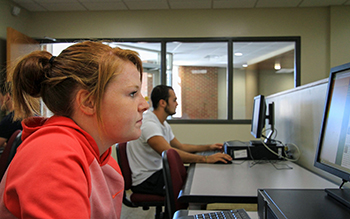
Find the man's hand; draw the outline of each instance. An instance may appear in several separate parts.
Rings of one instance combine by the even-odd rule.
[[[222,153],[216,153],[212,155],[206,157],[206,163],[214,163],[220,161],[226,163],[227,163],[227,162],[232,160],[232,157],[230,155]]]
[[[213,151],[216,150],[221,150],[222,152],[223,148],[223,144],[221,143],[217,143],[215,144],[209,145],[209,150]]]

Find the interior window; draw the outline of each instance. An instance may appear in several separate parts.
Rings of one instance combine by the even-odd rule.
[[[154,39],[150,41],[139,39],[114,41],[110,40],[104,42],[112,47],[119,47],[137,51],[142,59],[144,71],[142,83],[142,94],[150,103],[149,99],[153,87],[163,83],[173,87],[178,99],[176,114],[168,118],[174,122],[227,123],[249,123],[251,118],[254,96],[261,94],[266,96],[298,86],[300,63],[300,39],[287,37],[283,39],[275,38],[241,38],[199,39],[195,38],[187,39]],[[43,43],[42,48],[57,56],[65,48],[74,43],[57,42],[55,43]]]

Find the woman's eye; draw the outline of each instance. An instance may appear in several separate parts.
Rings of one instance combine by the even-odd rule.
[[[135,97],[135,96],[137,92],[138,91],[135,91],[130,94],[131,97]]]

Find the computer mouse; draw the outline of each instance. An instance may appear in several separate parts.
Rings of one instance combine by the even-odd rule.
[[[232,161],[227,161],[227,163],[225,163],[222,161],[218,161],[213,164],[232,164]]]

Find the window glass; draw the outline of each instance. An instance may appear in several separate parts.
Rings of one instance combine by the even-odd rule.
[[[194,38],[182,40],[175,39],[163,39],[147,41],[148,40],[117,42],[110,40],[105,43],[111,46],[134,50],[138,52],[143,63],[144,70],[142,84],[142,93],[151,105],[149,98],[153,87],[162,83],[166,83],[174,88],[179,103],[175,115],[168,118],[174,121],[209,122],[228,123],[247,123],[251,118],[254,96],[261,94],[266,96],[296,87],[300,80],[300,38],[268,38],[267,40],[260,38],[238,38],[202,39]],[[63,49],[75,43],[57,42],[53,43],[42,44],[42,49],[48,51],[57,56]],[[165,62],[161,57],[165,57]]]
[[[112,47],[119,47],[123,49],[129,49],[138,52],[143,63],[143,69],[142,86],[141,90],[142,94],[148,101],[150,104],[149,98],[153,87],[160,84],[160,74],[161,52],[161,43],[141,42],[130,42],[128,43],[108,43]]]
[[[293,88],[294,84],[295,42],[233,42],[233,79],[232,83],[233,89],[233,99],[232,103],[233,107],[233,119],[251,119],[254,96],[261,94],[267,96],[282,91]]]
[[[173,87],[177,97],[178,105],[176,113],[172,118],[181,119],[204,119],[208,120],[227,119],[227,65],[228,61],[227,50],[228,44],[225,42],[169,42],[166,44],[167,60],[167,84]]]

